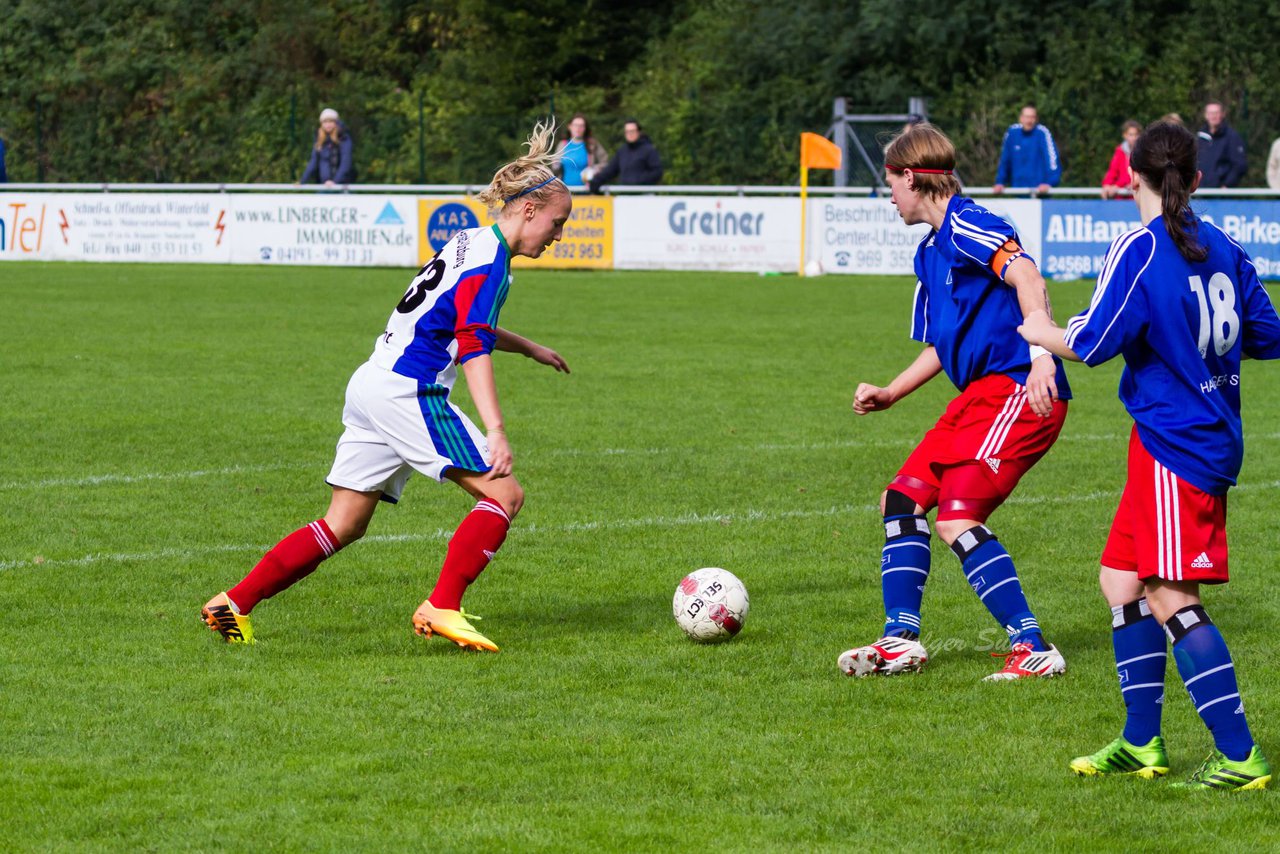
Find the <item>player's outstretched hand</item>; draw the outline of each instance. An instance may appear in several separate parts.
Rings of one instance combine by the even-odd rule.
[[[491,467],[487,478],[491,480],[508,477],[512,473],[513,465],[513,456],[505,433],[500,431],[488,431],[487,438]]]
[[[1040,356],[1033,361],[1025,386],[1033,412],[1042,418],[1052,415],[1053,403],[1059,398],[1056,386],[1056,363],[1051,355],[1046,354]]]
[[[864,415],[870,412],[886,410],[892,406],[893,400],[887,389],[861,382],[856,389],[852,407],[855,413],[859,415]]]
[[[530,357],[540,363],[554,367],[558,372],[570,373],[570,370],[565,361],[558,353],[550,348],[540,345],[535,345],[530,352]]]

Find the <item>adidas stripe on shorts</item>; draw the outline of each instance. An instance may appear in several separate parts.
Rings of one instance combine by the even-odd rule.
[[[1155,578],[1206,583],[1221,583],[1228,581],[1228,553],[1226,535],[1226,495],[1210,495],[1180,478],[1153,458],[1144,448],[1135,425],[1130,438],[1127,481],[1100,561],[1106,567],[1137,572],[1139,579]]]
[[[363,492],[382,491],[382,499],[393,503],[399,500],[410,474],[415,470],[440,482],[451,468],[477,472],[489,471],[488,446],[484,436],[465,414],[448,400],[449,389],[442,385],[423,383],[367,362],[355,371],[348,384],[342,419],[345,429],[337,444],[335,460],[326,481],[329,485]]]

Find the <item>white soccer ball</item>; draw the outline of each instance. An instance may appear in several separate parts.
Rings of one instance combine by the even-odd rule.
[[[693,640],[704,643],[722,642],[733,637],[742,629],[749,610],[749,600],[746,588],[736,576],[722,568],[702,568],[684,577],[676,588],[673,603],[673,613],[678,625]]]
[[[805,264],[804,273],[806,277],[818,277],[824,275],[824,269],[821,263],[818,259],[811,259]]]

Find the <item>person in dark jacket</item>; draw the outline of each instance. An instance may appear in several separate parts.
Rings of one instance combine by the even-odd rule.
[[[352,139],[345,125],[341,122],[337,111],[327,107],[320,113],[320,124],[311,157],[299,183],[318,183],[328,186],[352,184],[355,180]]]
[[[1236,187],[1244,176],[1247,166],[1243,140],[1235,130],[1225,122],[1226,108],[1219,102],[1214,101],[1207,104],[1204,110],[1205,123],[1198,132],[1199,153],[1198,158],[1199,169],[1203,174],[1201,186],[1209,188],[1223,188]]]
[[[598,193],[602,185],[616,180],[621,185],[649,185],[659,183],[663,174],[663,169],[658,152],[637,121],[630,119],[624,125],[625,144],[621,146],[609,161],[590,181],[589,192]]]

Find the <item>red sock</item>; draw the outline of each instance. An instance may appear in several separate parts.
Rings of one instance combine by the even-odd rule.
[[[510,526],[509,516],[497,502],[483,498],[460,524],[450,541],[446,557],[437,584],[428,599],[438,609],[460,610],[462,597],[468,586],[476,579],[505,540]]]
[[[324,521],[320,519],[305,526],[286,537],[270,550],[242,581],[227,593],[242,614],[248,614],[260,601],[283,591],[315,570],[322,561],[336,553],[342,546]]]

